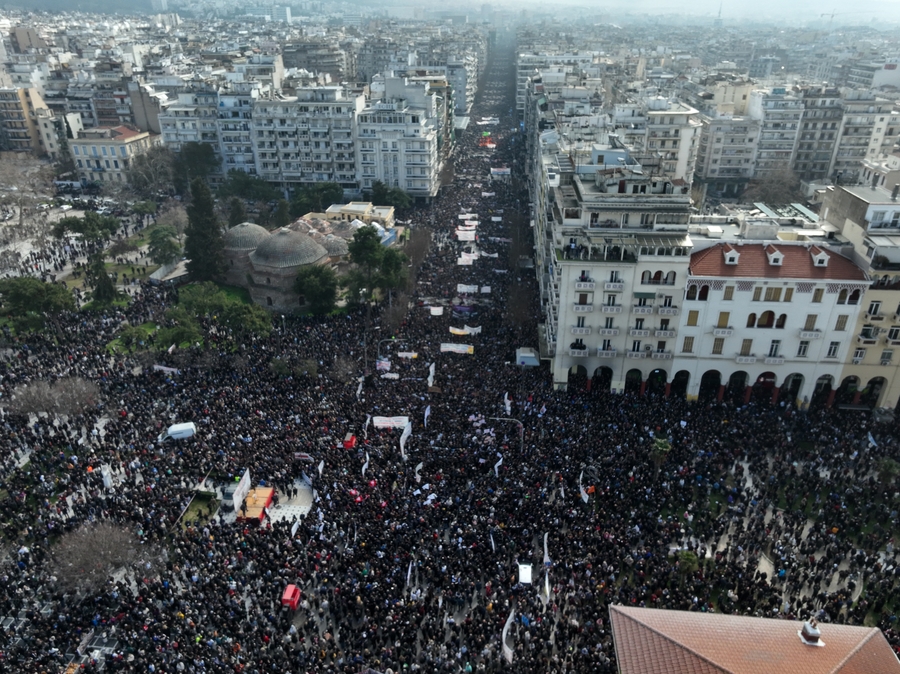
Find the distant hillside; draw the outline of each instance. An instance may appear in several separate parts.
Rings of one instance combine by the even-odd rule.
[[[74,11],[108,14],[149,14],[152,10],[150,0],[28,0],[24,2],[6,2],[1,5],[4,9],[15,9],[29,11],[69,12]]]

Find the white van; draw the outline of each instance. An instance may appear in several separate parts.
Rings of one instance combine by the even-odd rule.
[[[164,432],[158,436],[157,441],[161,443],[173,440],[177,440],[189,438],[195,435],[196,431],[196,425],[192,422],[186,422],[172,425]]]

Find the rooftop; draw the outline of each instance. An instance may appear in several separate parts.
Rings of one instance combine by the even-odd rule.
[[[691,254],[690,275],[700,277],[756,278],[829,280],[866,281],[867,277],[864,271],[850,260],[832,251],[824,250],[817,247],[780,242],[775,245],[783,258],[780,265],[771,264],[766,249],[770,244],[763,243],[745,244],[736,242],[717,244]],[[726,252],[736,251],[738,259],[736,264],[726,264]],[[823,251],[827,257],[827,265],[817,265],[813,257]]]
[[[876,628],[830,624],[819,625],[823,647],[806,645],[798,636],[803,624],[796,621],[618,606],[611,606],[610,615],[619,672],[626,674],[900,674],[900,663],[880,630]]]

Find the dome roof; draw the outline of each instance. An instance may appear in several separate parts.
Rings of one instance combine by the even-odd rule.
[[[224,234],[224,246],[226,249],[239,250],[252,250],[258,247],[261,242],[269,236],[269,232],[264,228],[256,224],[248,222],[244,222],[229,229]]]
[[[317,243],[308,235],[282,228],[269,235],[256,249],[250,256],[251,263],[278,268],[290,267],[313,264],[329,254],[324,247]]]
[[[346,256],[349,252],[348,244],[345,239],[331,235],[327,235],[322,243],[322,244],[327,251],[329,256],[331,257]]]

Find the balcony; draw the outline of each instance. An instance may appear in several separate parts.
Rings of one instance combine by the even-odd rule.
[[[667,360],[672,359],[673,356],[671,351],[655,351],[651,353],[651,358],[657,360]]]
[[[572,326],[571,329],[571,334],[576,335],[587,335],[591,334],[591,327],[576,327]]]
[[[800,330],[799,334],[801,339],[820,339],[822,336],[822,330]]]
[[[651,331],[647,329],[637,329],[633,328],[628,331],[629,336],[634,337],[649,337]]]
[[[642,351],[626,351],[626,357],[630,359],[643,359],[647,357],[646,352]]]
[[[622,305],[601,305],[601,312],[607,314],[616,314],[621,313],[622,309]]]
[[[616,349],[611,349],[605,350],[601,348],[598,348],[597,353],[597,357],[602,358],[614,358],[616,355]]]
[[[769,356],[764,359],[765,364],[770,365],[782,365],[785,360],[783,357]]]
[[[879,313],[866,313],[866,319],[870,321],[882,321],[887,317],[883,314]]]
[[[598,334],[602,336],[618,336],[620,331],[616,328],[603,328],[598,330]]]
[[[619,292],[624,291],[624,283],[620,282],[605,282],[604,285],[604,291]]]
[[[594,291],[596,284],[592,281],[575,281],[575,289],[585,291]]]
[[[658,314],[666,316],[677,316],[679,311],[677,307],[669,306],[659,306],[658,309]]]
[[[658,338],[674,338],[676,335],[676,331],[672,330],[664,329],[659,329],[654,331],[654,336]]]
[[[857,343],[863,345],[873,345],[877,343],[877,339],[873,333],[863,333],[857,337]]]
[[[654,306],[642,306],[638,305],[632,307],[632,313],[640,315],[643,314],[652,314],[654,310]]]
[[[589,349],[585,348],[581,349],[571,348],[569,350],[569,355],[573,357],[589,357]]]
[[[717,327],[713,329],[713,335],[716,337],[729,337],[733,335],[733,327]]]
[[[573,304],[573,311],[576,313],[588,313],[593,312],[594,308],[592,304]]]
[[[757,359],[754,355],[737,355],[735,360],[737,364],[751,364],[756,363]]]

